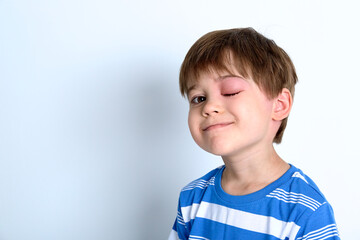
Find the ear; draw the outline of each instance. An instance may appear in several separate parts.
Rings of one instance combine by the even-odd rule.
[[[283,88],[280,94],[274,99],[273,108],[272,119],[275,120],[280,121],[284,119],[289,115],[292,105],[292,96],[290,92],[287,88]]]

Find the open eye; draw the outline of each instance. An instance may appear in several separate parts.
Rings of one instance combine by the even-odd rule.
[[[206,97],[202,96],[197,96],[193,98],[192,97],[191,103],[196,104],[200,103],[206,100]]]

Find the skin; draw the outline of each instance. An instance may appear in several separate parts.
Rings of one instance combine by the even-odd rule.
[[[224,191],[232,195],[245,195],[258,191],[282,176],[290,167],[287,163],[280,158],[273,147],[273,139],[283,119],[289,115],[292,103],[292,99],[289,90],[285,89],[275,98],[269,99],[251,78],[243,78],[231,63],[229,69],[232,73],[212,70],[201,73],[195,84],[189,87],[188,97],[190,104],[188,122],[191,134],[196,143],[206,151],[221,156],[226,166],[221,182]]]

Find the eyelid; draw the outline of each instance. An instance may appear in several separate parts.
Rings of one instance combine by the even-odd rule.
[[[237,92],[225,94],[222,95],[228,97],[233,96],[239,94],[241,91],[239,91]]]
[[[189,95],[189,97],[188,98],[191,103],[196,97],[197,97],[199,96],[194,94],[193,95]]]
[[[191,101],[193,100],[191,99],[193,99],[198,96],[199,96],[199,92],[197,95],[197,93],[193,93],[189,92],[187,96],[188,96],[188,100]]]

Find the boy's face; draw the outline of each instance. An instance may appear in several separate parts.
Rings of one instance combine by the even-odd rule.
[[[230,66],[229,70],[233,73],[214,71],[202,72],[197,80],[196,84],[190,87],[188,94],[190,105],[188,120],[190,131],[196,143],[205,150],[211,153],[225,157],[229,157],[248,153],[268,144],[271,144],[278,127],[272,119],[272,115],[274,100],[269,100],[252,79],[244,79],[238,72],[235,67]]]

